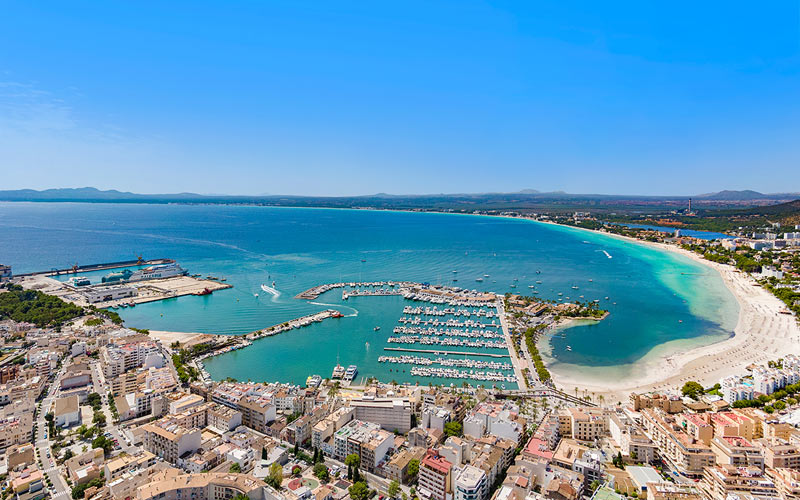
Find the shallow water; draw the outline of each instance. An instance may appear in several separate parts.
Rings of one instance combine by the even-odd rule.
[[[405,280],[456,285],[474,289],[528,294],[534,284],[540,298],[596,300],[612,314],[599,324],[571,328],[552,340],[552,363],[594,367],[626,366],[643,357],[656,346],[675,339],[691,339],[706,344],[731,335],[739,306],[716,273],[686,257],[587,231],[527,221],[463,215],[240,206],[38,203],[0,203],[0,262],[11,265],[17,273],[136,258],[172,257],[191,273],[224,277],[235,287],[203,297],[187,296],[120,310],[128,325],[150,329],[228,334],[242,334],[331,307],[323,304],[342,304],[341,292],[332,291],[312,302],[293,299],[295,294],[320,283],[344,281]],[[406,302],[398,297],[353,297],[340,310],[350,316],[260,340],[254,346],[206,361],[207,370],[216,378],[231,376],[242,379],[302,382],[313,372],[327,377],[338,355],[342,365],[358,364],[361,376],[376,376],[383,380],[412,381],[410,375],[388,370],[410,370],[410,366],[377,364],[377,360]],[[280,296],[274,297],[259,288],[274,281]]]

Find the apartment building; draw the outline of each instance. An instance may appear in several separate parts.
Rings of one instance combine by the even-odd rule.
[[[778,490],[773,480],[766,476],[762,470],[757,467],[739,468],[728,465],[716,465],[706,467],[701,480],[698,484],[705,497],[710,500],[732,498],[746,498],[751,495],[757,497],[778,497]]]
[[[617,444],[624,456],[635,457],[635,459],[644,463],[652,463],[655,459],[657,447],[625,414],[614,412],[609,417],[609,431],[612,438]]]
[[[266,483],[245,474],[223,473],[177,474],[170,471],[165,472],[154,475],[152,479],[138,488],[136,498],[140,500],[178,500],[182,499],[203,500],[229,500],[239,495],[244,495],[254,499],[261,499]]]
[[[146,450],[142,450],[135,454],[122,454],[113,459],[106,461],[103,467],[103,474],[107,481],[115,480],[138,469],[146,469],[156,463],[156,456],[152,453]]]
[[[418,476],[418,486],[417,491],[421,498],[435,500],[446,500],[451,492],[451,475],[453,467],[451,463],[439,455],[433,449],[428,451],[421,461]]]
[[[706,445],[695,437],[687,433],[679,422],[684,423],[686,419],[679,419],[680,415],[669,415],[657,409],[643,409],[641,413],[642,425],[645,432],[648,436],[658,447],[661,456],[672,463],[680,472],[692,476],[698,476],[702,474],[705,467],[712,466],[716,464],[716,458],[710,447]],[[707,426],[710,433],[711,427]]]
[[[679,395],[667,395],[655,393],[636,394],[632,393],[630,396],[630,402],[633,409],[637,412],[644,409],[648,409],[657,408],[668,414],[680,413],[684,408],[682,400]]]
[[[100,348],[100,359],[104,375],[108,379],[113,379],[128,371],[143,365],[147,366],[162,367],[164,361],[157,343],[147,338],[133,336],[115,339],[113,343]]]
[[[738,436],[750,440],[756,438],[756,427],[760,424],[754,418],[742,413],[733,411],[729,412],[720,412],[710,414],[708,418],[713,428],[713,432],[714,436]]]
[[[471,465],[466,465],[455,470],[453,477],[453,500],[485,500],[488,494],[489,483],[487,485],[487,477],[484,471]]]
[[[207,413],[207,426],[223,433],[231,431],[242,425],[242,414],[240,411],[220,405],[214,404],[209,406]]]
[[[197,428],[188,428],[182,427],[169,420],[162,420],[142,426],[144,434],[143,444],[145,450],[170,463],[176,463],[181,456],[194,451],[201,447],[201,431]]]
[[[387,464],[384,469],[386,476],[388,479],[397,481],[402,484],[408,484],[408,481],[411,479],[408,473],[408,467],[411,460],[416,460],[421,461],[427,450],[422,447],[412,447],[395,454]]]
[[[334,456],[341,461],[348,455],[357,454],[361,459],[361,468],[371,472],[384,460],[393,443],[393,434],[381,429],[379,424],[354,420],[347,423],[334,434]]]
[[[782,439],[773,437],[774,438],[761,438],[754,443],[761,448],[764,459],[765,466],[771,468],[781,468],[800,469],[800,450],[797,446]]]
[[[512,441],[519,444],[525,433],[524,422],[518,418],[519,410],[517,405],[509,401],[484,401],[476,406],[470,414],[464,419],[463,426],[464,435],[480,438],[485,434],[489,434]]]
[[[340,407],[315,424],[312,430],[312,447],[322,450],[325,455],[334,456],[334,451],[332,438],[333,434],[343,426],[354,419],[355,409],[350,407]]]
[[[412,412],[411,405],[408,399],[392,398],[375,398],[368,396],[362,397],[364,398],[352,400],[349,405],[355,409],[355,419],[378,424],[384,429],[393,432],[407,433],[411,428],[411,418]]]
[[[710,448],[715,455],[717,463],[721,465],[729,465],[737,467],[757,467],[763,471],[765,460],[760,448],[744,438],[737,436],[729,436],[719,437],[714,438],[711,442]]]
[[[236,408],[242,413],[242,424],[255,430],[264,433],[269,433],[269,427],[272,422],[276,420],[277,414],[277,410],[276,406],[269,397],[265,396],[252,395],[240,399]]]
[[[583,408],[570,408],[562,409],[559,413],[559,429],[562,436],[569,437],[581,441],[593,441],[605,435],[609,432],[609,415],[607,410],[596,408],[585,407]]]
[[[706,419],[703,415],[688,413],[681,413],[673,416],[678,425],[682,427],[687,434],[694,439],[707,445],[709,445],[714,435],[714,428]]]
[[[778,469],[767,469],[767,475],[773,482],[779,494],[782,499],[793,499],[800,498],[800,471],[795,469],[782,468]]]
[[[13,416],[0,419],[0,452],[3,452],[11,446],[29,443],[31,439],[32,427],[29,425],[26,426],[23,419],[18,416]]]

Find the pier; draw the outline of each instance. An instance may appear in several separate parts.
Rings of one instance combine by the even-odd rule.
[[[480,292],[463,288],[403,281],[379,281],[377,282],[343,282],[318,285],[298,294],[294,297],[302,300],[315,300],[323,293],[340,288],[350,288],[343,291],[343,298],[360,295],[379,296],[400,295],[409,300],[420,301],[436,304],[445,304],[453,306],[493,306],[498,297],[492,292]]]
[[[339,318],[343,317],[342,313],[337,310],[331,309],[323,311],[298,318],[247,334],[244,337],[250,340],[254,340],[279,334],[289,330],[300,328],[315,323],[321,322],[326,319],[333,318]]]
[[[50,270],[19,274],[15,274],[16,277],[34,276],[38,275],[55,276],[105,270],[135,266],[147,266],[163,264],[174,263],[174,259],[162,258],[157,259],[121,261],[117,262],[95,264],[83,265],[75,265],[69,268],[59,269],[54,268]]]
[[[474,356],[481,356],[497,358],[508,358],[509,354],[490,353],[480,352],[453,351],[439,350],[431,350],[410,348],[392,347],[384,347],[384,351],[411,352],[438,355]]]

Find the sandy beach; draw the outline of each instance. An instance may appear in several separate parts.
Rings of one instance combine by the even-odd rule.
[[[215,336],[209,334],[186,332],[174,332],[168,331],[150,330],[149,335],[152,338],[161,342],[165,346],[169,346],[176,341],[183,345],[190,345],[210,340]]]
[[[800,329],[794,315],[779,313],[787,310],[782,302],[756,283],[752,278],[732,266],[708,261],[696,254],[673,245],[646,242],[625,236],[603,233],[609,236],[683,255],[718,272],[727,287],[737,300],[740,310],[733,337],[708,345],[662,355],[646,355],[631,376],[622,379],[608,380],[599,380],[588,370],[573,369],[566,373],[551,373],[557,386],[570,393],[577,387],[579,391],[603,395],[606,402],[626,401],[631,392],[642,392],[680,388],[686,381],[695,380],[706,386],[711,386],[726,376],[746,373],[745,367],[753,363],[762,363],[779,358],[787,354],[800,352]]]

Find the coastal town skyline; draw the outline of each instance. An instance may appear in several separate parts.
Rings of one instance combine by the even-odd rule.
[[[72,2],[54,5],[10,0],[0,20],[0,227],[0,500],[800,500],[800,168],[800,1],[701,3],[512,1],[354,2],[346,0]]]

